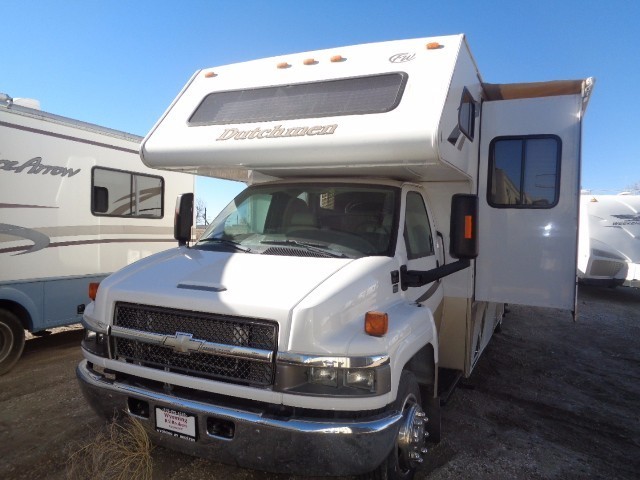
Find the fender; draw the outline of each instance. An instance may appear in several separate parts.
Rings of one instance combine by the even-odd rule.
[[[389,330],[390,341],[394,335],[398,337],[388,346],[392,372],[391,379],[392,386],[391,391],[394,397],[397,391],[401,373],[405,366],[417,352],[429,344],[433,347],[434,361],[438,365],[438,338],[433,313],[430,308],[417,304],[399,304],[388,310],[389,318],[405,318],[402,322],[403,326],[401,331]]]
[[[25,319],[20,318],[21,321],[25,321],[26,325],[22,325],[29,331],[34,331],[34,322],[41,323],[41,317],[40,313],[43,309],[38,307],[31,297],[22,291],[12,286],[0,286],[0,301],[5,301],[14,303],[25,309],[29,317]],[[39,299],[42,304],[42,295],[40,289]]]

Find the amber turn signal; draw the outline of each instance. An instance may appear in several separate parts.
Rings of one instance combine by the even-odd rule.
[[[473,217],[467,214],[464,218],[465,222],[464,233],[464,238],[467,239],[473,239]]]
[[[381,337],[386,334],[388,330],[388,314],[383,312],[371,311],[366,313],[365,318],[365,331],[368,335]]]
[[[89,289],[88,293],[89,297],[92,301],[95,301],[99,286],[99,282],[92,282],[90,283],[89,284]]]

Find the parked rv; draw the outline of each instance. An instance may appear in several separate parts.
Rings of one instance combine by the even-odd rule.
[[[593,79],[520,84],[485,84],[463,35],[370,44],[275,57],[197,71],[140,146],[143,161],[151,167],[243,181],[250,184],[214,220],[197,243],[189,245],[192,199],[186,194],[177,201],[176,237],[181,246],[130,265],[102,282],[95,300],[84,312],[83,360],[76,370],[81,387],[95,411],[110,418],[116,410],[140,419],[156,443],[186,452],[255,469],[313,475],[373,474],[376,478],[410,478],[426,452],[427,443],[440,437],[439,407],[445,380],[469,376],[502,318],[504,302],[575,309],[581,126]]]
[[[89,283],[100,281],[111,272],[142,258],[173,246],[173,203],[178,192],[193,192],[194,176],[153,170],[143,165],[138,155],[140,137],[40,111],[37,102],[15,100],[3,94],[0,101],[0,374],[8,372],[20,356],[25,342],[25,329],[38,335],[51,328],[80,322],[89,297]]]
[[[584,193],[581,197],[581,209],[579,234],[578,277],[581,283],[586,284],[613,287],[622,285],[640,287],[640,195],[625,194],[613,195],[594,195]]]

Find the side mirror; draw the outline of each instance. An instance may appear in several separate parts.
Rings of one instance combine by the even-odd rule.
[[[185,246],[191,239],[191,230],[193,223],[193,215],[194,193],[184,193],[177,196],[174,221],[174,237],[178,242],[179,246]]]
[[[108,211],[109,199],[109,195],[107,187],[93,186],[93,213],[105,213]]]
[[[479,201],[477,195],[463,194],[456,194],[452,196],[451,211],[450,236],[450,255],[455,258],[464,259],[473,259],[477,257],[479,252],[478,241],[478,221]]]

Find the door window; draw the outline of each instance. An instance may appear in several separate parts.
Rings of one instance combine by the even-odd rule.
[[[406,206],[404,234],[407,249],[408,259],[413,259],[433,255],[434,253],[433,237],[426,208],[422,196],[417,192],[408,192]]]
[[[487,196],[489,205],[493,207],[522,208],[551,208],[557,204],[559,195],[561,141],[558,136],[547,136],[523,137],[504,137],[493,140],[490,147],[489,179]]]

